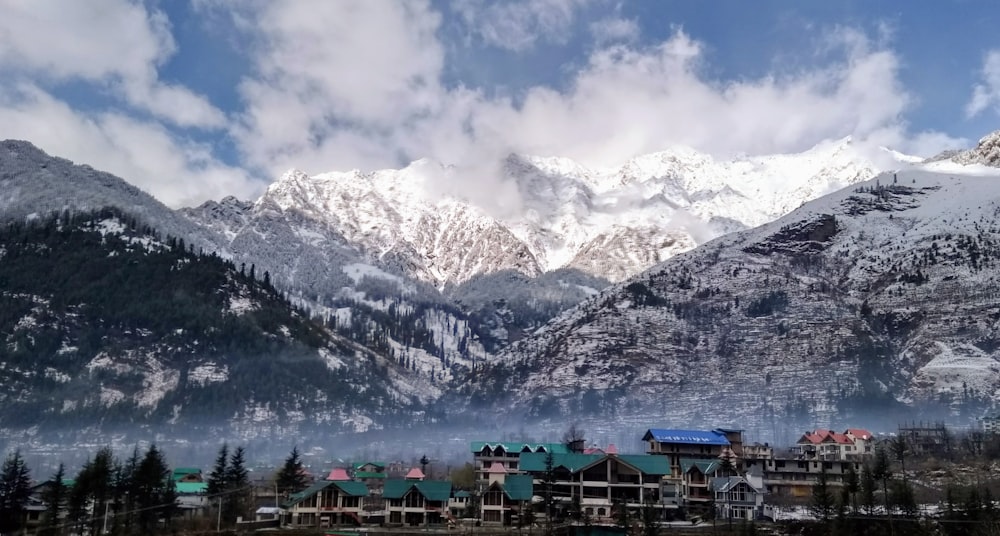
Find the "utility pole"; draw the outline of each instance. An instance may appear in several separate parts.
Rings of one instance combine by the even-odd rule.
[[[219,498],[218,514],[217,521],[217,532],[221,532],[221,521],[222,505],[222,501],[223,499],[221,495]]]
[[[110,501],[105,501],[105,511],[103,519],[103,524],[102,535],[107,533],[107,527]]]

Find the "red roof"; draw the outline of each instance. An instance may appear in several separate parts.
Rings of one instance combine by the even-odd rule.
[[[609,455],[617,455],[618,451],[617,447],[613,444],[609,444],[605,452]]]
[[[424,473],[418,468],[414,467],[405,475],[405,479],[410,479],[423,480],[425,477]]]
[[[814,444],[828,443],[847,444],[853,444],[853,440],[845,434],[837,433],[832,430],[824,429],[818,429],[812,432],[806,432],[798,442],[799,443],[804,443],[806,442]]]
[[[503,465],[499,462],[493,462],[489,468],[488,471],[489,474],[506,474],[507,472]]]
[[[346,481],[351,480],[345,469],[341,468],[334,468],[329,474],[326,478],[326,480],[331,481]]]
[[[848,429],[845,433],[858,439],[867,440],[873,437],[872,433],[864,429],[855,429],[851,428],[853,429]]]

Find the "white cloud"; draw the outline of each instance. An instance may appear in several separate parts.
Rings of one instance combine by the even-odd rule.
[[[641,31],[637,21],[633,19],[626,19],[618,17],[609,17],[590,24],[590,30],[595,42],[599,46],[603,46],[610,43],[623,42],[629,43],[635,41],[640,37]]]
[[[1000,50],[991,50],[984,57],[983,65],[980,72],[981,78],[981,83],[974,85],[973,94],[966,106],[966,117],[971,118],[978,115],[991,106],[1000,115]]]
[[[165,84],[158,79],[157,68],[177,50],[166,15],[159,11],[148,11],[143,4],[124,0],[97,0],[85,2],[63,2],[52,0],[21,0],[5,3],[0,21],[0,67],[30,74],[41,81],[54,82],[77,79],[106,86],[136,109],[145,110],[162,119],[183,127],[222,127],[225,121],[224,115],[204,98],[181,86]]]
[[[50,154],[89,164],[126,179],[171,207],[189,206],[228,195],[235,195],[246,198],[259,194],[262,187],[250,180],[242,170],[221,164],[213,158],[211,147],[178,139],[157,123],[140,121],[118,113],[81,114],[33,84],[19,84],[14,87],[0,87],[0,138],[26,139]]]
[[[458,0],[452,4],[452,8],[459,13],[463,21],[472,33],[476,35],[489,45],[513,51],[521,51],[533,48],[538,41],[546,41],[556,43],[565,43],[569,38],[577,10],[591,2],[587,0],[524,0],[500,2],[494,2],[486,0]]]

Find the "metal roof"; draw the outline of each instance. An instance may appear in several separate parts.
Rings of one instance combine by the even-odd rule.
[[[648,429],[643,438],[644,441],[654,440],[663,443],[695,444],[706,445],[715,445],[730,446],[730,442],[721,431],[711,430],[712,431],[696,430],[668,429]]]
[[[568,447],[562,443],[530,443],[473,441],[471,442],[470,451],[474,453],[480,452],[483,448],[487,446],[492,450],[499,446],[503,447],[506,452],[523,452],[527,451],[534,452],[569,453]]]
[[[517,501],[524,501],[531,500],[533,493],[533,477],[530,475],[510,475],[505,478],[503,485],[504,491],[510,500]]]
[[[563,467],[571,472],[576,472],[585,467],[605,457],[603,454],[590,454],[566,453],[564,454],[552,454],[552,462],[553,468]],[[519,461],[519,469],[523,471],[532,472],[540,472],[546,470],[546,459],[549,455],[545,453],[525,453],[520,456]]]
[[[423,481],[391,479],[385,481],[383,492],[383,497],[389,499],[395,499],[402,498],[411,488],[415,487],[427,500],[434,501],[447,501],[451,496],[451,481],[445,481],[425,480]]]

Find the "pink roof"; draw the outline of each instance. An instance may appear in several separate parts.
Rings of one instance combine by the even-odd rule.
[[[854,442],[845,434],[836,433],[832,430],[824,429],[818,429],[812,432],[806,432],[799,441],[799,443],[808,442],[814,444],[827,443],[831,442],[841,444],[851,444]]]
[[[860,439],[867,440],[872,438],[872,433],[864,429],[852,429],[847,430],[845,433]]]
[[[345,469],[341,468],[334,468],[329,474],[326,478],[326,480],[331,481],[346,481],[351,480]]]
[[[493,462],[489,468],[488,471],[489,474],[506,474],[507,472],[503,465],[499,462]]]
[[[613,444],[609,444],[606,450],[605,449],[606,454],[612,455],[613,454],[618,454],[618,450],[617,447]]]
[[[424,474],[418,467],[414,467],[405,475],[405,479],[414,479],[421,480],[425,478]]]
[[[589,447],[584,449],[583,453],[586,454],[605,454],[605,451],[598,447]]]

